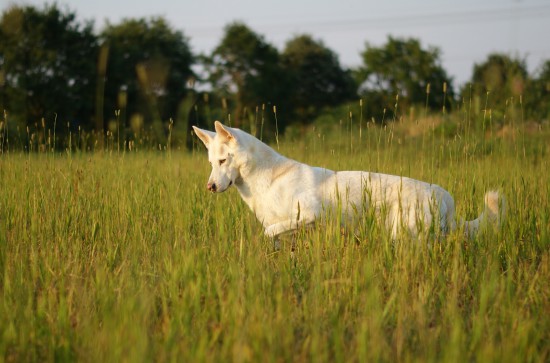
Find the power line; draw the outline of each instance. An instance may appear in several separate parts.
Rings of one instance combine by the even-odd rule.
[[[458,25],[504,21],[518,19],[529,19],[550,17],[550,5],[537,5],[539,6],[521,7],[513,7],[505,8],[443,12],[427,14],[415,14],[381,17],[376,17],[357,19],[348,19],[317,21],[296,23],[264,24],[257,26],[265,31],[271,31],[286,30],[296,28],[302,28],[322,30],[356,29],[356,28],[376,30],[377,29],[415,27]],[[189,29],[196,36],[217,34],[221,27],[210,27],[194,28]]]
[[[313,26],[329,26],[360,25],[361,27],[372,28],[403,26],[429,25],[472,24],[470,23],[517,19],[519,17],[530,18],[550,16],[550,5],[544,5],[535,7],[516,9],[512,8],[502,9],[491,9],[453,12],[446,12],[427,14],[404,15],[388,17],[372,18],[342,21],[336,21],[320,23],[312,23]]]

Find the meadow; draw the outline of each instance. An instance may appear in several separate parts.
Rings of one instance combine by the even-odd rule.
[[[280,152],[305,163],[336,169],[360,169],[408,176],[439,184],[454,196],[459,217],[474,219],[481,211],[484,191],[497,188],[507,197],[507,218],[500,232],[489,230],[470,240],[457,230],[444,239],[425,243],[405,238],[393,243],[380,225],[366,219],[357,235],[351,235],[330,224],[296,234],[294,242],[284,239],[279,251],[262,233],[262,227],[233,188],[219,196],[208,193],[205,187],[210,170],[205,150],[198,143],[193,151],[108,149],[94,152],[3,152],[0,161],[0,361],[179,362],[209,361],[222,362],[375,362],[413,361],[430,362],[547,362],[550,358],[550,129],[548,124],[516,124],[470,128],[455,122],[455,128],[446,127],[444,116],[406,124],[399,122],[382,127],[350,119],[332,127],[309,127],[304,136],[294,137],[290,131],[279,141]]]

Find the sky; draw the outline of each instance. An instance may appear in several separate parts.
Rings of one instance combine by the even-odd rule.
[[[389,36],[420,39],[423,48],[434,47],[440,48],[443,67],[454,80],[455,87],[467,82],[471,77],[474,64],[483,62],[491,52],[505,53],[525,60],[531,73],[536,72],[543,62],[550,59],[550,0],[408,0],[337,0],[279,0],[275,1],[253,0],[145,0],[58,0],[57,4],[75,12],[80,20],[93,20],[98,31],[108,22],[115,24],[126,18],[136,18],[158,16],[165,17],[173,28],[181,31],[188,38],[194,54],[209,54],[222,38],[224,26],[234,21],[242,21],[281,51],[289,39],[296,35],[306,33],[321,41],[338,55],[342,65],[346,67],[358,67],[362,62],[360,54],[365,48],[366,42],[373,46],[382,46]],[[0,12],[12,5],[32,5],[40,7],[52,1],[32,0],[0,0]]]

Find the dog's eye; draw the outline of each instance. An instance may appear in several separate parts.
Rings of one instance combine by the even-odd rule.
[[[219,165],[221,165],[225,163],[226,161],[226,159],[222,159],[220,160],[219,161]]]

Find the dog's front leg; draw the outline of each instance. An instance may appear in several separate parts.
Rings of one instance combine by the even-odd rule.
[[[282,222],[276,223],[265,228],[264,232],[267,237],[275,238],[280,235],[285,233],[297,230],[301,226],[307,226],[313,224],[315,221],[315,217],[313,216],[309,218],[304,218],[297,222],[294,220],[289,220]]]
[[[292,223],[291,221],[284,221],[286,222],[282,222],[276,223],[265,228],[265,232],[264,232],[266,236],[271,238],[276,239],[279,235],[291,230],[296,229],[296,223]]]
[[[288,229],[283,229],[284,225],[282,226],[276,226],[281,224],[279,224],[275,224],[266,228],[265,231],[266,236],[270,237],[273,243],[274,250],[279,251],[281,248],[281,238],[286,240],[289,236],[291,239],[291,253],[293,257],[296,246],[296,233],[297,227],[292,228]],[[273,234],[278,233],[275,235]]]
[[[275,237],[271,239],[273,243],[273,247],[274,251],[280,251],[281,247],[281,243],[279,237]]]

